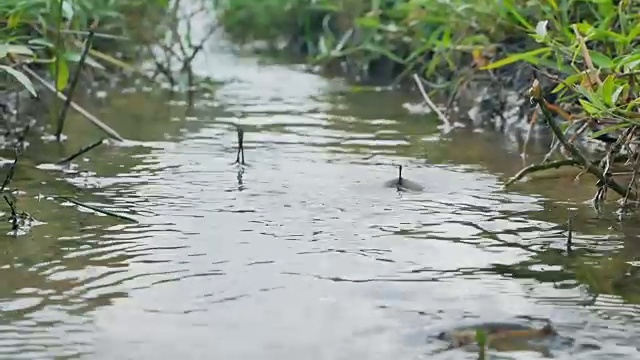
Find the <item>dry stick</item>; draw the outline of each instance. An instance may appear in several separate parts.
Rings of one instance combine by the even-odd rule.
[[[568,255],[570,255],[571,254],[573,249],[572,248],[573,242],[572,244],[573,235],[572,237],[573,232],[572,225],[572,214],[570,213],[567,220],[567,229],[566,250]]]
[[[504,187],[507,187],[523,178],[528,174],[540,171],[551,169],[556,169],[565,166],[570,166],[581,165],[576,160],[570,159],[565,159],[547,163],[535,164],[530,165],[522,169],[515,175],[508,180],[504,185]]]
[[[427,103],[430,107],[438,116],[445,126],[445,132],[450,131],[451,127],[450,121],[448,119],[436,106],[428,96],[425,90],[421,80],[415,72],[413,75],[414,80],[416,83],[422,96]]]
[[[70,99],[70,106],[80,113],[88,120],[107,134],[113,139],[119,141],[124,141],[124,138],[120,135],[113,129],[107,125],[91,114],[86,110]],[[63,94],[59,92],[50,84],[27,66],[23,65],[22,67],[24,71],[28,73],[42,84],[51,91],[57,95],[57,97],[65,101],[67,100],[67,97]]]
[[[81,207],[84,207],[99,213],[113,217],[121,219],[135,223],[138,223],[138,221],[132,218],[112,212],[111,211],[99,208],[92,205],[86,204],[72,198],[64,196],[55,196],[55,198],[65,200],[70,202]]]
[[[62,164],[71,162],[72,160],[85,153],[102,144],[104,144],[103,143],[105,139],[100,139],[100,140],[90,145],[86,146],[82,148],[77,152],[63,159],[58,161],[56,164]]]
[[[57,120],[57,128],[55,136],[58,142],[60,141],[62,132],[63,130],[67,112],[69,107],[80,76],[81,71],[86,59],[89,50],[92,46],[93,39],[94,35],[94,31],[90,30],[88,35],[85,41],[85,44],[72,79],[70,85],[65,102]]]
[[[555,136],[576,161],[580,163],[588,172],[595,176],[601,181],[621,196],[626,196],[626,189],[612,179],[605,176],[598,168],[588,161],[580,151],[564,137],[562,131],[555,122],[548,108],[544,99],[541,95],[539,84],[536,79],[531,89],[535,89],[532,99],[534,101],[539,105],[546,122],[552,130]],[[630,193],[630,198],[637,199],[636,193]]]

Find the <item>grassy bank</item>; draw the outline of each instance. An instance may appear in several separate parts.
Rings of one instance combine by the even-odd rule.
[[[229,34],[239,41],[264,40],[286,44],[289,50],[304,54],[310,63],[339,68],[353,80],[383,82],[388,85],[413,84],[416,79],[427,89],[426,98],[433,96],[447,100],[447,112],[462,91],[470,84],[479,84],[488,91],[492,113],[504,112],[507,94],[517,92],[525,101],[520,106],[520,118],[533,128],[537,123],[553,133],[557,144],[542,163],[533,165],[513,180],[518,180],[528,173],[561,166],[579,166],[594,177],[598,188],[595,198],[599,203],[610,189],[626,202],[637,198],[634,187],[639,162],[635,147],[636,127],[640,120],[639,101],[640,50],[635,49],[640,42],[640,3],[630,1],[572,0],[525,1],[521,0],[440,1],[436,0],[275,0],[259,2],[247,0],[218,1],[222,23]],[[604,152],[596,155],[584,151],[584,141],[594,141],[604,145]]]
[[[3,219],[14,235],[23,234],[36,220],[23,210],[23,204],[32,204],[29,189],[12,189],[12,179],[35,170],[27,149],[31,137],[49,136],[53,132],[58,141],[62,141],[67,115],[76,110],[85,119],[102,130],[104,138],[88,139],[86,133],[82,135],[83,148],[73,149],[73,153],[54,163],[54,169],[66,169],[81,155],[102,144],[104,139],[124,140],[119,134],[76,102],[77,95],[95,87],[111,83],[125,75],[138,72],[136,64],[145,56],[145,45],[164,33],[162,27],[170,16],[168,12],[169,0],[136,0],[122,1],[100,0],[5,0],[0,3],[0,120],[3,126],[0,141],[3,165],[2,176],[4,180],[0,187]],[[57,201],[70,203],[126,221],[132,220],[84,204],[75,198],[81,191],[65,194],[52,194],[51,198]]]
[[[26,90],[35,97],[42,95],[38,90],[42,84],[31,72],[35,72],[51,82],[57,90],[67,93],[73,92],[76,85],[74,77],[85,76],[84,80],[106,79],[134,68],[127,62],[135,60],[141,34],[155,31],[151,24],[158,24],[151,19],[163,17],[169,0],[145,0],[121,1],[97,0],[68,1],[64,0],[8,0],[0,3],[0,91],[10,92]],[[139,20],[144,16],[149,25],[142,31]],[[76,73],[77,67],[83,70]]]

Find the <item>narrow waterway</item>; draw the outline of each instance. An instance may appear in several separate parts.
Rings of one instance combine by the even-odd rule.
[[[438,332],[473,320],[537,323],[522,317],[549,319],[561,334],[574,340],[570,345],[551,346],[554,359],[638,359],[638,305],[640,289],[633,261],[640,252],[637,226],[616,223],[612,207],[599,216],[586,203],[595,189],[569,180],[543,180],[519,185],[507,192],[501,188],[505,178],[515,173],[522,164],[516,144],[502,135],[462,129],[441,136],[437,118],[410,114],[403,105],[419,103],[419,98],[398,93],[350,92],[344,82],[304,72],[300,66],[277,64],[254,55],[238,54],[218,35],[194,64],[199,73],[213,78],[212,90],[199,93],[191,109],[181,97],[169,98],[167,92],[142,86],[111,90],[88,106],[133,143],[98,147],[65,172],[45,165],[95,140],[100,134],[76,114],[69,121],[65,145],[45,140],[30,144],[26,157],[38,168],[20,167],[12,185],[20,191],[18,205],[43,223],[22,236],[3,236],[0,255],[0,358],[7,359],[376,359],[475,359],[478,355],[460,350],[441,351],[447,345],[432,337]],[[140,223],[130,224],[48,199],[47,195],[76,195],[84,201],[131,216]],[[403,176],[424,186],[424,191],[399,193],[383,184],[396,176],[396,164],[404,165]],[[565,255],[564,226],[569,208],[576,208],[573,255]],[[244,127],[246,166],[235,165],[235,123]],[[520,351],[499,354],[502,359],[542,359],[542,353]]]

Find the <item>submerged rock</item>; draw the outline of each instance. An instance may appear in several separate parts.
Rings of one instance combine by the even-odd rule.
[[[455,328],[438,334],[437,338],[449,342],[449,348],[461,348],[473,345],[476,345],[476,334],[477,330],[482,330],[486,333],[487,346],[492,349],[500,351],[536,351],[548,357],[551,353],[551,349],[556,345],[568,344],[573,339],[562,338],[550,324],[545,325],[544,327],[538,328],[516,323],[498,322],[489,322]],[[559,342],[555,340],[565,340]]]

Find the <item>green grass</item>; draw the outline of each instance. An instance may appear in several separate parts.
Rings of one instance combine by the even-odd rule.
[[[36,91],[30,79],[21,70],[21,65],[28,63],[32,67],[48,71],[60,90],[65,89],[69,82],[71,65],[79,60],[83,47],[83,42],[92,23],[98,20],[93,48],[85,64],[101,70],[108,66],[127,69],[128,65],[108,53],[127,42],[126,38],[130,35],[131,13],[147,14],[161,11],[168,6],[168,0],[73,0],[5,0],[0,3],[0,89],[15,89],[17,83],[31,92]]]

